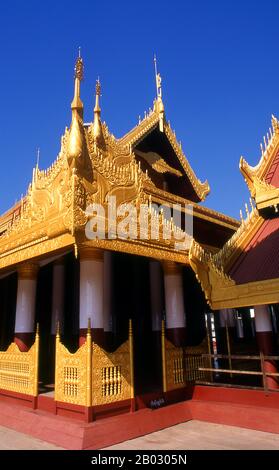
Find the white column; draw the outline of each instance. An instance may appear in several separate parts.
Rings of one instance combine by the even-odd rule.
[[[63,334],[64,328],[64,290],[65,288],[64,283],[65,271],[63,258],[58,260],[53,263],[53,272],[52,295],[52,307],[51,330],[51,334],[55,336],[56,332],[58,323],[59,323],[59,329],[62,335]]]
[[[27,350],[31,344],[35,327],[35,317],[36,295],[37,274],[38,268],[35,264],[22,264],[18,270],[18,277],[17,298],[16,307],[15,330],[15,341],[21,350]]]
[[[224,327],[223,328],[227,326],[230,327],[235,327],[235,320],[234,313],[234,309],[228,308],[227,309],[223,309],[219,311],[220,317],[220,327]]]
[[[112,332],[113,327],[112,322],[112,253],[109,251],[105,251],[104,254],[104,309],[103,320],[104,332]]]
[[[267,305],[258,305],[257,307],[256,305],[254,309],[255,313],[255,326],[256,332],[272,332],[272,328],[271,315],[269,311],[269,309]]]
[[[99,340],[99,336],[103,334],[104,322],[104,318],[103,314],[104,310],[104,268],[103,251],[95,248],[84,248],[80,250],[80,310],[79,314],[80,328],[80,337],[85,338],[89,317],[91,321],[91,327],[93,331],[93,337],[95,332],[95,339]]]
[[[163,289],[163,279],[161,265],[159,261],[153,260],[149,262],[150,284],[150,295],[151,303],[152,325],[152,331],[161,331],[162,314],[164,306]]]
[[[183,285],[182,280],[182,270],[181,266],[173,262],[163,262],[164,274],[165,302],[167,335],[174,345],[181,346],[185,344],[186,338],[186,321],[184,307]]]
[[[165,296],[166,318],[166,325],[168,329],[177,328],[185,328],[186,324],[185,314],[184,309],[184,302],[182,281],[182,277],[181,268],[176,263],[168,262],[164,264],[164,276]]]

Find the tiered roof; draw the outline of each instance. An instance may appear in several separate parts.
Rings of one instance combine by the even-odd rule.
[[[264,139],[261,158],[257,166],[253,167],[249,166],[242,156],[240,160],[240,169],[245,179],[255,204],[251,201],[252,209],[250,213],[246,204],[247,217],[233,235],[216,254],[210,256],[194,241],[189,254],[191,264],[206,294],[209,303],[214,309],[221,308],[254,305],[264,303],[272,303],[279,302],[279,220],[278,215],[279,193],[279,124],[277,119],[272,115],[272,123],[273,131],[270,130],[268,137]]]
[[[137,126],[120,139],[115,138],[101,118],[100,97],[100,81],[96,85],[96,99],[92,123],[83,123],[83,105],[80,95],[80,87],[83,76],[83,65],[82,58],[78,57],[75,68],[75,78],[74,97],[71,105],[72,113],[71,127],[66,129],[61,139],[61,149],[54,163],[46,170],[41,170],[36,165],[26,196],[0,218],[0,269],[5,269],[20,262],[74,247],[77,254],[79,244],[89,243],[85,237],[85,227],[89,217],[87,207],[94,202],[105,204],[109,195],[116,195],[117,203],[132,202],[179,203],[183,204],[192,202],[194,206],[194,216],[204,222],[208,233],[217,226],[220,234],[217,246],[224,242],[239,226],[236,220],[203,207],[198,206],[198,202],[204,200],[209,191],[208,183],[199,180],[192,169],[170,125],[166,120],[162,98],[161,81],[157,80],[157,94],[153,108]],[[188,250],[183,253],[176,253],[173,247],[162,240],[155,243],[136,241],[123,242],[119,240],[93,240],[89,242],[107,249],[117,250],[161,258],[169,258],[182,262],[188,262]],[[164,184],[164,178],[169,179],[170,186]],[[147,168],[141,167],[141,156]],[[159,147],[154,150],[148,148],[153,145]]]

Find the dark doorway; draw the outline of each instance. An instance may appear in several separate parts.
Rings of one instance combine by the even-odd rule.
[[[14,273],[0,280],[0,350],[5,351],[8,347],[14,340],[15,317],[16,309],[17,285],[17,275],[18,274]]]
[[[152,332],[152,325],[150,303],[149,260],[143,257],[115,253],[113,257],[113,281],[114,328],[115,340],[114,349],[122,343],[128,338],[128,326],[129,318],[133,320],[134,352],[135,390],[137,395],[145,393],[157,391],[162,389],[161,378],[161,356],[160,345],[155,341]]]
[[[37,281],[36,300],[36,322],[39,326],[40,347],[39,348],[39,392],[48,391],[44,389],[49,385],[53,385],[54,357],[53,349],[54,345],[50,335],[51,325],[51,297],[52,289],[52,265],[48,264],[39,270]]]
[[[40,337],[39,371],[40,393],[53,390],[55,377],[55,332],[51,332],[52,302],[53,263],[50,263],[41,268],[38,274],[36,298],[36,321],[39,325]],[[62,332],[60,327],[61,339],[70,352],[75,352],[78,347],[78,329],[79,275],[78,262],[72,253],[64,257],[65,274],[64,283],[65,281],[64,298],[64,323]]]

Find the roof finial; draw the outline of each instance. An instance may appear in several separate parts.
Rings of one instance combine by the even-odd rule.
[[[96,113],[100,114],[101,110],[100,108],[99,101],[101,94],[101,85],[99,77],[98,78],[96,81],[95,92],[96,93],[95,104],[94,113]]]
[[[75,64],[74,72],[75,85],[74,94],[74,98],[71,106],[72,110],[72,111],[76,110],[82,119],[83,115],[83,104],[80,98],[80,83],[83,79],[84,73],[83,61],[80,54],[80,49],[79,47],[78,56],[78,57]]]
[[[158,73],[157,66],[157,62],[156,55],[154,55],[154,65],[155,69],[156,87],[157,97],[154,103],[154,111],[158,113],[159,115],[159,128],[161,132],[163,132],[164,124],[164,107],[162,99],[162,88],[161,83],[162,81],[160,73]]]
[[[72,121],[70,130],[70,134],[68,144],[68,163],[71,168],[76,167],[78,160],[81,164],[81,162],[83,151],[83,104],[80,98],[80,83],[83,79],[83,61],[80,55],[80,49],[79,47],[78,57],[75,64],[75,72],[74,77],[75,81],[74,92],[74,97],[71,105],[72,113]]]
[[[104,139],[102,130],[102,126],[100,116],[101,112],[100,103],[101,89],[101,85],[99,77],[96,81],[95,91],[96,95],[95,100],[94,114],[93,131],[95,141],[99,146],[103,146],[104,144]]]
[[[162,97],[162,88],[161,83],[162,81],[160,73],[158,73],[157,66],[157,61],[155,53],[154,55],[154,62],[155,74],[156,86],[157,98]]]
[[[40,154],[40,148],[38,147],[37,152],[37,156],[36,167],[38,170],[39,166]]]

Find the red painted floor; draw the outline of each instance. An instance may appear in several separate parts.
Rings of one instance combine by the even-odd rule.
[[[275,392],[265,395],[263,391],[218,387],[195,386],[192,399],[153,410],[144,408],[137,411],[99,420],[88,424],[80,421],[58,416],[48,411],[31,409],[23,406],[0,402],[0,425],[4,426],[67,449],[99,449],[152,433],[186,421],[196,420],[251,429],[279,434],[279,394]]]

